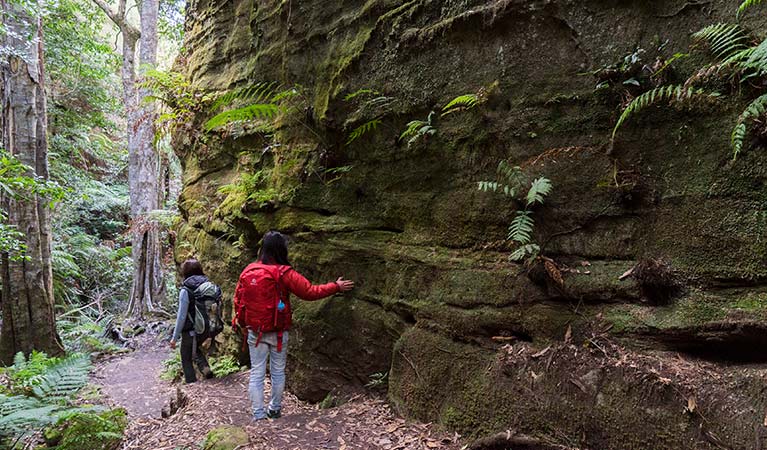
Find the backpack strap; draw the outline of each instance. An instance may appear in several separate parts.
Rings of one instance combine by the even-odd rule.
[[[195,319],[196,313],[196,305],[194,295],[194,291],[190,288],[182,284],[182,289],[187,291],[188,301],[187,318],[192,325],[192,331],[194,328]]]

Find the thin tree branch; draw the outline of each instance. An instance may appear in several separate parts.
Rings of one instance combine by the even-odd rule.
[[[104,0],[93,0],[105,13],[120,29],[124,35],[129,35],[136,40],[140,37],[140,30],[135,27],[126,20],[125,13],[125,8],[126,0],[121,0],[118,6],[118,11],[116,14]]]

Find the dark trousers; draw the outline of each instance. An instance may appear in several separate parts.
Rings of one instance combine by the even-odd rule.
[[[197,380],[193,364],[196,364],[200,372],[205,372],[205,368],[210,368],[206,359],[201,345],[205,340],[205,336],[189,336],[188,332],[183,332],[181,338],[181,345],[180,350],[182,366],[184,377],[186,383],[191,383]]]

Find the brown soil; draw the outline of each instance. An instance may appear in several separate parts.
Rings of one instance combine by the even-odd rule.
[[[160,411],[175,392],[175,386],[159,378],[163,361],[170,356],[170,350],[150,338],[144,338],[135,352],[106,361],[97,369],[94,376],[96,383],[100,385],[108,403],[126,408],[130,421],[123,444],[122,449],[178,450],[197,448],[211,429],[225,425],[242,426],[250,436],[250,445],[240,448],[271,450],[308,449],[458,449],[460,437],[436,430],[433,425],[408,422],[394,414],[382,398],[360,394],[338,407],[324,409],[301,401],[286,391],[283,403],[283,417],[275,420],[254,421],[251,416],[247,390],[249,371],[240,372],[224,378],[201,381],[190,385],[179,385],[188,402],[168,419],[161,418]]]

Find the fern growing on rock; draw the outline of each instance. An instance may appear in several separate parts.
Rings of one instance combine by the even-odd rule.
[[[767,94],[764,94],[750,103],[738,118],[736,125],[733,130],[731,136],[731,143],[733,150],[733,159],[736,159],[742,150],[747,133],[747,124],[767,115]]]
[[[478,181],[478,189],[484,192],[498,192],[504,195],[524,204],[524,208],[518,209],[508,228],[507,239],[515,244],[516,248],[508,258],[513,261],[521,261],[526,259],[530,262],[536,259],[540,253],[540,245],[533,241],[533,235],[535,224],[533,217],[533,208],[537,205],[542,205],[553,188],[550,180],[544,177],[537,178],[532,181],[524,195],[520,195],[526,186],[526,178],[520,167],[510,165],[503,160],[498,166],[497,172],[501,181]]]
[[[354,128],[348,135],[345,145],[349,145],[363,136],[367,134],[375,132],[383,122],[382,120],[389,111],[391,104],[396,100],[392,97],[382,95],[377,91],[367,88],[363,88],[349,94],[344,97],[344,101],[349,102],[366,97],[374,96],[374,98],[360,102],[355,112],[352,116],[358,119],[351,119],[347,122],[354,123],[359,123],[359,117],[372,117]]]
[[[690,101],[694,98],[699,97],[717,98],[720,94],[713,92],[707,92],[703,89],[683,86],[684,85],[667,85],[650,90],[632,100],[622,113],[612,132],[612,139],[614,139],[618,130],[625,121],[640,111],[655,104],[673,101],[682,102]]]
[[[749,48],[750,38],[744,29],[736,24],[718,23],[705,27],[692,35],[693,39],[708,43],[711,52],[719,59],[725,59],[739,51]]]
[[[415,142],[421,138],[424,138],[436,134],[437,130],[435,126],[434,118],[436,114],[434,111],[431,111],[426,120],[414,120],[409,122],[405,130],[401,134],[399,138],[400,141],[407,139],[407,145],[410,146]]]
[[[751,7],[756,6],[762,3],[762,0],[744,0],[740,5],[737,12],[737,17],[739,18],[741,14]]]
[[[748,83],[750,87],[763,86],[767,73],[767,40],[755,41],[748,31],[739,24],[717,23],[705,27],[692,35],[693,39],[707,44],[716,61],[702,68],[689,77],[683,85],[667,85],[650,90],[635,98],[626,108],[621,115],[613,130],[612,139],[614,141],[617,131],[624,122],[639,111],[653,104],[671,102],[689,102],[695,98],[718,97],[717,93],[694,87],[723,72],[729,72],[734,79],[739,79],[742,84]],[[764,128],[757,128],[752,125],[762,123],[767,119],[767,100],[763,94],[749,103],[745,110],[740,114],[730,135],[733,159],[737,159],[742,152],[750,129],[764,139],[767,133]],[[749,8],[762,4],[762,0],[744,0],[739,6],[737,16]]]
[[[229,107],[233,105],[247,103],[244,106],[228,109],[218,113],[208,120],[204,125],[205,131],[211,131],[233,123],[242,123],[260,120],[272,120],[280,110],[282,101],[297,94],[296,88],[280,89],[278,84],[274,82],[262,82],[254,85],[233,90],[220,96],[212,103],[211,111],[215,111]]]
[[[479,98],[477,94],[465,94],[467,95],[462,95],[455,98],[446,104],[442,109],[441,115],[443,116],[459,111],[467,110],[475,107],[479,102]]]

